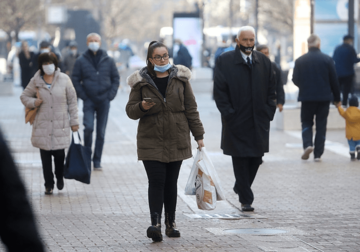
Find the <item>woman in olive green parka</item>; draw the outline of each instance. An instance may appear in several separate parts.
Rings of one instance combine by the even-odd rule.
[[[180,233],[175,227],[175,216],[177,193],[177,180],[182,160],[192,157],[190,131],[201,149],[204,145],[203,141],[204,129],[200,119],[194,95],[190,84],[191,72],[187,67],[179,65],[170,65],[168,51],[165,45],[159,42],[153,41],[149,46],[147,58],[147,67],[137,71],[128,77],[127,82],[132,87],[126,109],[127,115],[134,120],[140,119],[138,127],[137,142],[138,159],[143,161],[149,182],[149,192],[148,192],[152,226],[148,228],[147,235],[155,241],[161,241],[161,216],[163,205],[165,210],[166,235],[170,237],[180,237]]]

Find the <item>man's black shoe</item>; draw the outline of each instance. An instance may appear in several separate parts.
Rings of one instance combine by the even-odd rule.
[[[64,182],[63,178],[59,179],[57,181],[57,186],[58,190],[62,190],[64,187]]]
[[[249,204],[241,204],[241,207],[242,211],[254,211],[254,208]]]

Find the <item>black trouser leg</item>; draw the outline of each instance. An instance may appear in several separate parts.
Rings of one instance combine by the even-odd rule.
[[[178,161],[176,162],[172,162],[167,164],[166,177],[164,192],[164,208],[166,213],[175,213],[176,209],[177,199],[177,182],[182,161]]]
[[[41,160],[42,162],[43,173],[45,181],[45,185],[44,183],[45,188],[54,188],[54,181],[52,169],[52,156],[51,151],[48,151],[40,149]]]
[[[56,150],[52,151],[52,155],[54,156],[55,170],[55,175],[57,179],[59,179],[63,178],[64,165],[65,157],[65,150],[63,149],[59,149],[61,150]]]
[[[159,213],[161,216],[163,205],[165,205],[165,212],[175,212],[177,199],[177,181],[182,161],[168,163],[164,163],[156,161],[143,161],[148,178],[149,182],[149,187],[148,192],[150,212],[153,213]]]
[[[313,146],[313,140],[312,142],[313,137],[313,133],[312,129],[314,122],[314,116],[316,112],[316,102],[302,102],[301,109],[301,114],[302,132],[303,148],[305,149],[310,146]]]
[[[342,101],[342,105],[347,106],[349,93],[352,93],[353,87],[353,83],[354,75],[349,76],[338,78],[340,85],[343,97]]]
[[[320,158],[324,151],[326,136],[327,119],[329,112],[329,108],[330,102],[318,102],[316,113],[316,131],[315,140],[314,157],[316,158]]]
[[[234,173],[236,179],[235,186],[239,196],[239,201],[243,204],[252,204],[254,200],[254,196],[251,187],[262,159],[261,157],[236,157],[232,156],[233,167]]]
[[[182,161],[169,163],[164,163],[156,161],[143,161],[147,173],[149,184],[148,193],[149,207],[151,213],[158,213],[161,215],[164,202],[166,206],[166,210],[170,210],[175,211],[176,207],[177,191],[177,181],[180,168]]]
[[[262,157],[254,157],[250,159],[250,163],[249,176],[250,187],[251,187],[255,178],[259,167],[262,163]]]

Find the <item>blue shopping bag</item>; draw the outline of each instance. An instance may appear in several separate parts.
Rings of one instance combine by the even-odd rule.
[[[81,144],[80,134],[77,132],[73,132],[72,137],[72,141],[67,154],[66,161],[64,169],[64,178],[69,179],[74,179],[83,183],[90,184],[91,169],[91,147],[86,147]]]

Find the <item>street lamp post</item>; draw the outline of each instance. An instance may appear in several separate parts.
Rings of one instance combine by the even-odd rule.
[[[259,22],[258,18],[259,8],[259,0],[256,0],[255,7],[255,28],[256,44],[258,44],[258,36]]]
[[[354,5],[354,0],[349,0],[348,5],[348,34],[352,36],[354,36],[354,8],[355,10]]]
[[[310,0],[311,13],[310,18],[310,34],[313,34],[314,32],[314,10],[315,0]]]

